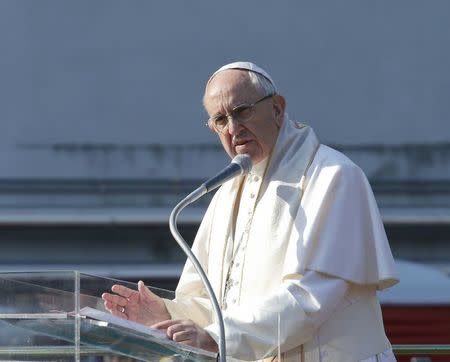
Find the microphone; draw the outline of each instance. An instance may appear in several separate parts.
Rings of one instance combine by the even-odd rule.
[[[245,154],[242,154],[235,156],[229,165],[216,175],[203,183],[195,190],[184,199],[184,205],[187,205],[195,201],[207,193],[215,189],[227,181],[239,175],[244,175],[251,171],[252,165],[251,159],[249,155]]]
[[[245,154],[235,156],[229,165],[216,175],[203,183],[206,188],[207,192],[209,192],[215,189],[227,181],[239,175],[245,175],[251,170],[252,164],[250,156]]]

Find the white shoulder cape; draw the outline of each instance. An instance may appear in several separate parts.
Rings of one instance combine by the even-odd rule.
[[[313,270],[334,276],[361,285],[373,284],[380,290],[390,286],[397,282],[394,262],[375,200],[369,184],[362,170],[341,153],[319,143],[312,129],[297,122],[285,120],[267,168],[258,197],[258,204],[253,218],[249,245],[255,245],[255,258],[246,258],[246,270],[250,274],[259,273],[264,268],[279,270],[281,279],[296,278],[307,270]],[[223,270],[217,266],[223,258],[224,247],[231,235],[234,205],[241,180],[235,179],[223,185],[215,196],[207,217],[208,229],[209,259],[213,261],[214,268],[208,269],[219,296],[222,292]],[[247,290],[249,294],[257,292],[254,280]],[[261,286],[269,282],[261,279]]]

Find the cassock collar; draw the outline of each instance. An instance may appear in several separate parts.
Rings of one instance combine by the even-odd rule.
[[[254,165],[249,173],[249,175],[254,176],[258,176],[262,178],[264,175],[269,159],[269,157],[266,157],[266,158],[255,165]]]

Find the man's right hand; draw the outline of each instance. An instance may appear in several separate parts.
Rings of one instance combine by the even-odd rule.
[[[105,308],[112,314],[119,317],[143,324],[149,326],[159,322],[171,319],[171,317],[166,308],[164,301],[145,286],[143,281],[139,281],[137,291],[120,285],[114,285],[111,289],[113,293],[103,293],[102,298],[104,301]]]

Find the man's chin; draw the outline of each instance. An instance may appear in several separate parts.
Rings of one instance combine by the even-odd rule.
[[[234,151],[235,149],[236,154],[248,154],[252,159],[253,162],[254,160],[257,152],[257,148],[255,146],[254,142],[250,141],[243,144],[234,146]]]

